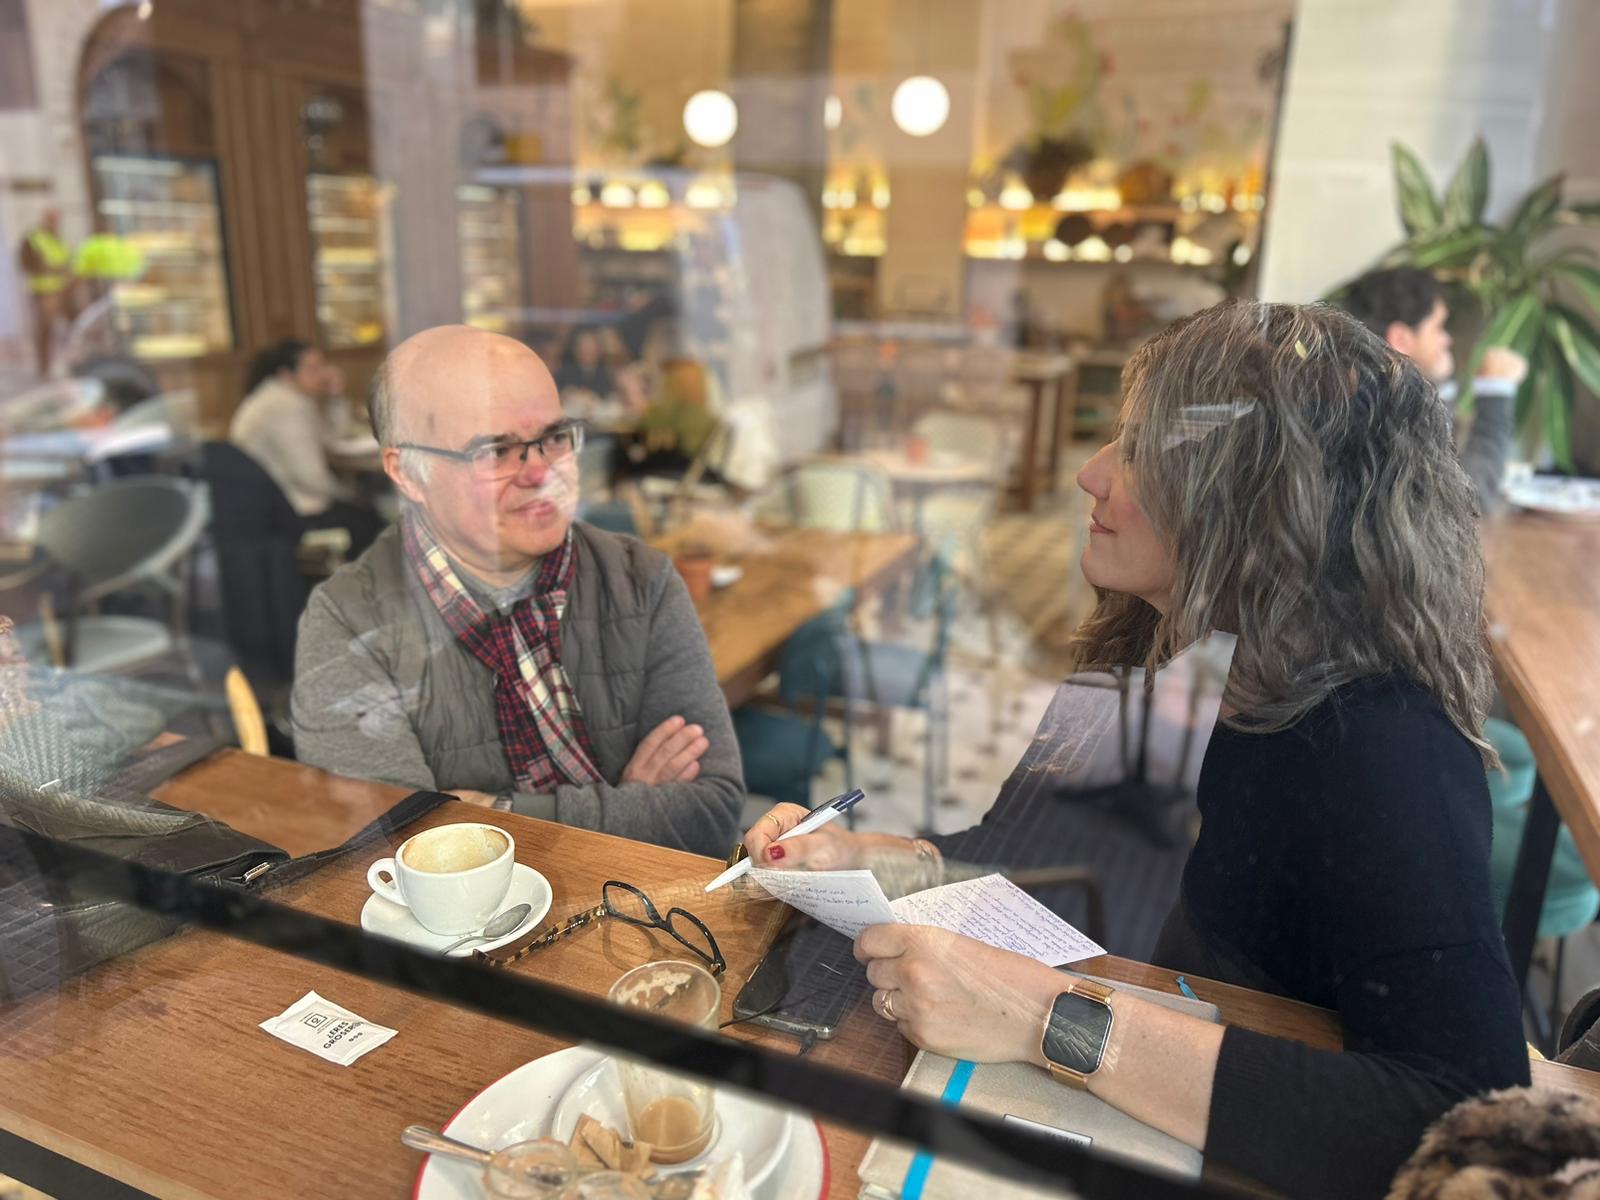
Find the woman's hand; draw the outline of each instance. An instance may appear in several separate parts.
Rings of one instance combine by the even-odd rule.
[[[764,815],[745,833],[743,842],[755,866],[817,870],[872,869],[915,862],[916,851],[910,840],[889,835],[850,832],[839,818],[815,832],[786,840],[779,845],[776,840],[809,816],[809,810],[797,804],[779,804]]]
[[[902,1035],[919,1047],[938,1054],[978,1062],[1024,1061],[1042,1065],[1040,1045],[1047,1012],[1066,982],[1059,973],[1035,961],[955,933],[930,927],[884,924],[866,928],[855,942],[855,958],[866,964],[868,980],[876,989],[871,1003],[880,1016],[895,1021]]]

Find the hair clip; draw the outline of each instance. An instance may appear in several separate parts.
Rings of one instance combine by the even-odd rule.
[[[1297,338],[1294,343],[1294,349],[1300,358],[1305,361],[1308,357],[1308,350],[1302,341]]]

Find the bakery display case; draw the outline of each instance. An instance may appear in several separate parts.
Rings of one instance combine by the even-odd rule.
[[[465,183],[456,188],[463,320],[470,325],[501,333],[511,328],[525,303],[521,266],[522,259],[520,197],[515,190]]]
[[[117,333],[134,355],[147,359],[178,359],[230,351],[234,344],[216,165],[213,161],[105,154],[92,157],[98,226],[120,244],[123,256],[142,263],[142,270],[109,284],[113,319]]]
[[[312,173],[307,176],[307,198],[313,258],[313,278],[316,312],[324,346],[335,349],[374,345],[383,341],[392,307],[387,265],[390,260],[386,185],[368,174]]]

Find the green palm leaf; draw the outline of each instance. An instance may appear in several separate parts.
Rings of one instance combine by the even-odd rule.
[[[1567,366],[1592,391],[1600,394],[1600,333],[1581,314],[1563,305],[1552,305],[1547,319],[1551,334]]]
[[[1463,229],[1478,225],[1482,221],[1489,188],[1489,162],[1484,139],[1480,136],[1474,142],[1459,167],[1446,192],[1443,203],[1444,224]]]
[[[1392,157],[1398,197],[1400,218],[1408,234],[1414,235],[1430,233],[1442,224],[1443,213],[1425,169],[1413,153],[1401,144],[1392,143]]]
[[[1519,203],[1505,227],[1505,238],[1520,256],[1520,246],[1530,238],[1550,225],[1561,204],[1564,175],[1558,174],[1543,181],[1528,192]]]
[[[1589,307],[1600,313],[1600,269],[1584,263],[1565,261],[1551,264],[1549,268],[1549,275],[1575,286]]]

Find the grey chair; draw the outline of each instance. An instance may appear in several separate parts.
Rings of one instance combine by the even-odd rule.
[[[210,514],[205,485],[161,476],[124,479],[72,497],[41,518],[37,543],[67,580],[61,613],[17,630],[17,644],[29,661],[97,673],[124,673],[176,652],[192,678],[197,672],[186,641],[190,568],[194,550]],[[118,593],[154,592],[164,601],[169,619],[98,613],[100,602]]]

